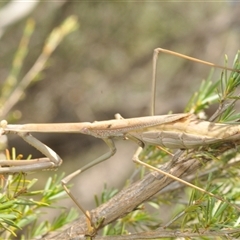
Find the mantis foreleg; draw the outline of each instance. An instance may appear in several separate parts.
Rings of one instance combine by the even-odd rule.
[[[44,169],[49,169],[56,168],[60,166],[62,162],[62,160],[58,154],[49,147],[31,135],[30,133],[18,132],[17,134],[25,141],[31,145],[45,155],[48,158],[42,158],[27,160],[0,160],[0,165],[5,167],[1,167],[1,173],[8,173],[23,172],[27,172]],[[13,166],[11,167],[6,167],[8,166]]]

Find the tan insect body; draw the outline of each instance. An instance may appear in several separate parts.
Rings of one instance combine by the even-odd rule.
[[[50,148],[31,135],[29,132],[56,133],[80,133],[94,136],[103,140],[109,148],[108,152],[94,160],[82,168],[77,170],[62,180],[63,187],[68,194],[83,212],[92,224],[91,219],[86,212],[77,201],[65,185],[78,174],[103,161],[115,154],[116,148],[113,139],[116,138],[132,140],[140,146],[133,157],[133,161],[165,175],[166,176],[206,193],[209,195],[226,202],[226,201],[196,186],[141,161],[138,157],[142,149],[145,144],[156,145],[174,149],[190,149],[216,143],[221,143],[229,141],[233,142],[240,139],[240,125],[223,124],[206,121],[197,118],[194,114],[188,113],[175,114],[155,116],[150,116],[125,119],[118,114],[114,120],[94,122],[46,124],[34,124],[14,125],[8,124],[4,119],[0,124],[0,134],[16,133],[28,143],[44,154],[46,158],[27,160],[0,160],[0,173],[9,173],[34,171],[39,169],[54,168],[62,164],[62,159]],[[240,71],[231,69],[193,58],[164,49],[157,48],[154,52],[153,76],[152,87],[153,91],[152,100],[152,115],[154,115],[155,103],[156,67],[157,56],[161,52],[167,53],[190,60],[215,67],[239,72]]]

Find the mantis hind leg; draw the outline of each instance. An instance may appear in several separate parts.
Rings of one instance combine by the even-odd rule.
[[[154,48],[153,59],[152,80],[152,89],[151,104],[150,109],[151,109],[150,113],[153,117],[155,115],[155,111],[156,87],[156,78],[157,72],[156,74],[158,56],[160,53],[164,53],[175,56],[177,57],[186,59],[192,61],[202,64],[207,65],[212,67],[221,69],[226,70],[232,71],[239,72],[239,70],[234,69],[224,66],[219,65],[206,61],[205,61],[192,57],[182,54],[176,52],[161,48],[156,48],[155,50]]]
[[[143,149],[142,147],[138,147],[138,148],[134,155],[132,159],[133,161],[134,162],[143,166],[146,167],[151,170],[156,171],[168,177],[185,185],[195,189],[204,193],[210,196],[210,197],[214,197],[214,198],[226,203],[231,206],[232,206],[240,211],[240,207],[235,204],[233,204],[227,200],[219,196],[212,193],[197,186],[186,181],[160,169],[153,166],[144,162],[139,159],[139,155],[140,155]]]

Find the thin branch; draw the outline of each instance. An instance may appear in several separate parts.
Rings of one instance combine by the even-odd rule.
[[[32,67],[22,79],[18,84],[15,89],[11,94],[0,111],[0,115],[1,117],[5,117],[12,108],[19,100],[24,93],[25,89],[30,85],[37,76],[45,67],[46,63],[53,52],[60,43],[64,37],[73,31],[76,30],[77,26],[78,26],[76,17],[72,16],[70,16],[58,27],[53,30],[50,34],[44,46],[41,54],[36,61]]]
[[[207,231],[204,229],[198,229],[198,232],[192,232],[192,229],[186,229],[182,232],[178,230],[175,231],[171,230],[167,230],[163,228],[159,228],[158,230],[152,231],[143,232],[134,234],[130,234],[126,236],[113,236],[95,237],[94,240],[109,240],[107,239],[116,240],[142,240],[149,239],[170,238],[178,238],[183,237],[181,238],[200,237],[230,237],[234,234],[238,233],[238,235],[240,231],[239,229],[233,230],[225,230],[211,231]]]

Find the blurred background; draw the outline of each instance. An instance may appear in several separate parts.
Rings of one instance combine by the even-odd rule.
[[[32,83],[27,89],[21,99],[7,115],[0,117],[8,120],[12,123],[44,123],[96,121],[113,119],[115,113],[119,113],[126,118],[137,117],[149,115],[150,109],[152,65],[152,55],[155,48],[160,47],[219,64],[224,66],[224,54],[228,55],[230,66],[239,47],[240,39],[240,4],[234,1],[210,2],[135,2],[109,2],[105,1],[89,2],[64,1],[54,2],[46,1],[18,2],[0,2],[0,81],[1,87],[9,74],[14,56],[20,42],[27,19],[32,18],[37,24],[30,42],[29,51],[20,74],[19,81],[30,69],[41,52],[47,35],[67,17],[73,15],[77,16],[79,23],[79,28],[64,39],[53,54],[39,80]],[[208,76],[211,68],[161,53],[158,63],[158,71],[156,109],[156,114],[166,114],[170,111],[176,113],[183,112],[185,106],[191,96],[198,88],[202,80]],[[103,188],[105,182],[108,187],[116,187],[120,189],[135,167],[131,160],[133,154],[136,148],[136,144],[125,141],[117,141],[117,154],[109,160],[91,169],[74,179],[73,191],[83,206],[90,210],[94,205],[93,195],[99,193]],[[70,173],[109,150],[102,141],[93,137],[75,134],[35,134],[35,136],[55,150],[65,160],[58,172]],[[17,147],[17,152],[27,156],[31,154],[35,157],[43,156],[16,136],[9,136],[9,146]],[[29,175],[41,179],[42,185],[51,172],[42,172]],[[69,205],[73,205],[70,199],[65,199]],[[15,114],[16,118],[9,118]]]

